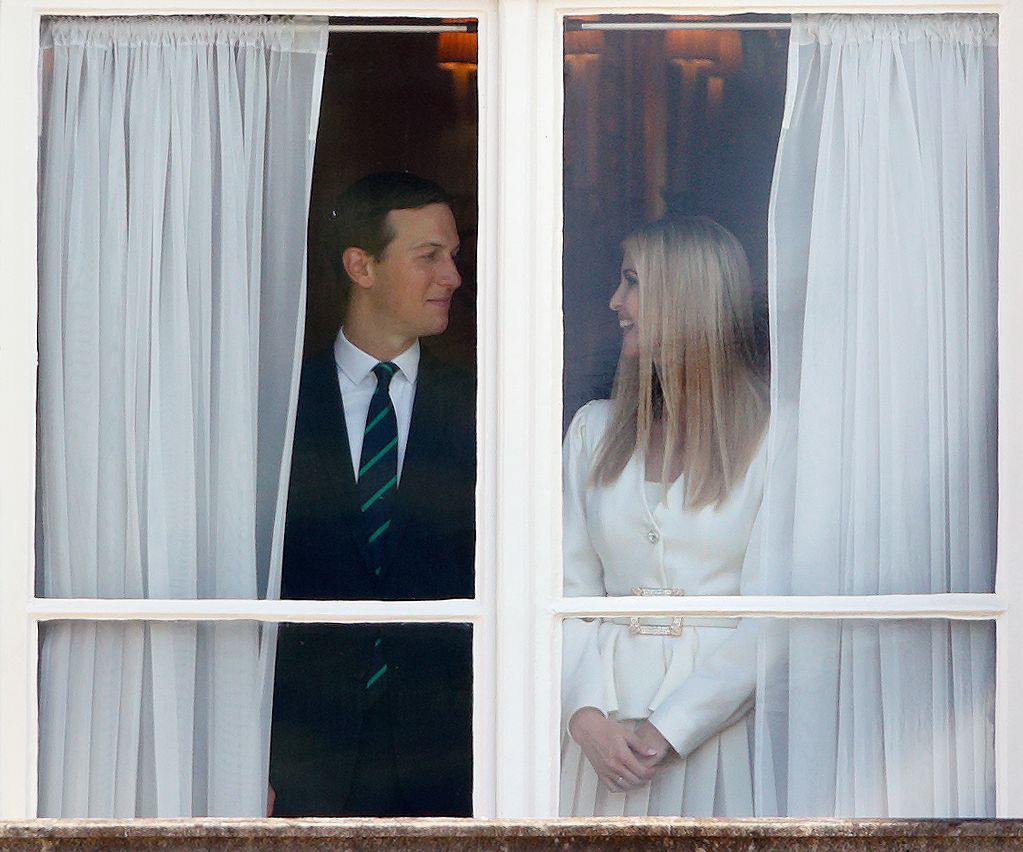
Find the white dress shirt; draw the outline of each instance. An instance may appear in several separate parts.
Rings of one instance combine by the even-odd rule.
[[[358,478],[364,431],[369,407],[377,385],[377,380],[373,370],[379,361],[353,344],[346,338],[342,329],[335,340],[334,351],[339,386],[343,404],[353,470]],[[389,390],[396,416],[398,439],[398,475],[400,479],[409,434],[420,356],[420,345],[418,341],[391,361],[399,368],[390,381]]]

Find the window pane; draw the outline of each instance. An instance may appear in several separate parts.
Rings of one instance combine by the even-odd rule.
[[[787,30],[581,30],[582,21],[569,20],[565,34],[565,168],[564,189],[565,423],[576,417],[565,440],[565,590],[568,595],[629,595],[634,588],[668,589],[677,594],[738,594],[742,561],[762,497],[765,461],[761,438],[766,420],[766,223],[771,174],[784,100]],[[681,434],[674,443],[676,459],[663,471],[664,450],[639,451],[638,423],[648,416],[663,443],[666,412],[657,372],[645,383],[636,375],[642,364],[640,310],[661,334],[674,335],[664,305],[655,305],[637,277],[640,257],[630,257],[628,274],[621,273],[623,241],[649,220],[694,215],[714,217],[739,238],[720,232],[738,254],[750,257],[752,274],[741,293],[750,359],[728,373],[749,399],[728,416],[735,429],[737,464],[729,497],[718,506],[722,471],[706,469],[680,477]],[[707,488],[696,494],[685,494],[683,480],[708,475]],[[647,274],[662,277],[677,273],[650,267]],[[617,362],[620,366],[618,392],[611,392]],[[699,401],[680,397],[685,410]],[[659,484],[665,472],[671,485],[665,489]],[[681,512],[683,498],[696,508]],[[651,403],[637,403],[644,393]]]
[[[161,20],[64,19],[47,21],[43,36],[40,267],[40,409],[38,591],[52,597],[267,598],[285,597],[416,599],[470,597],[474,594],[476,149],[478,136],[475,33],[331,33],[321,21],[169,17]],[[341,191],[372,172],[378,175],[353,196]],[[347,247],[368,277],[342,267]],[[222,43],[235,45],[225,64],[211,57]],[[382,385],[375,366],[391,371]]]
[[[269,710],[269,664],[274,651],[274,627],[252,622],[67,622],[44,623],[40,628],[39,747],[39,815],[49,817],[118,817],[228,815],[258,816],[263,812],[266,789],[266,734]]]
[[[566,595],[693,594],[860,594],[994,591],[996,495],[997,18],[989,15],[868,16],[795,16],[791,31],[747,27],[782,25],[758,15],[712,20],[726,29],[692,29],[709,21],[630,16],[638,31],[583,29],[619,20],[568,19],[565,32],[564,259],[565,349],[564,566]]]
[[[268,625],[255,622],[52,622],[41,628],[39,815],[73,817],[263,816],[270,805],[275,815],[472,815],[472,629],[460,624]]]
[[[989,622],[730,619],[690,617],[674,619],[626,617],[565,621],[564,640],[561,814],[574,816],[605,815],[855,817],[955,817],[994,815],[994,625]]]
[[[361,625],[357,626],[291,624],[280,626],[275,694],[270,777],[277,794],[274,816],[472,816],[472,630],[469,625],[446,624]]]
[[[335,19],[334,24],[380,23],[382,32],[331,32],[327,53],[309,211],[309,267],[303,367],[292,461],[281,592],[283,598],[419,600],[474,597],[475,501],[476,250],[478,211],[477,149],[478,145],[477,39],[474,20],[463,21],[468,32],[387,32],[389,20]],[[366,305],[361,288],[347,282],[341,243],[366,239],[369,222],[364,208],[401,207],[385,221],[395,232],[387,248],[386,278],[367,293],[391,287]],[[404,171],[436,183],[437,187],[383,181],[366,186],[355,209],[341,200],[346,189],[367,175]],[[372,401],[378,382],[370,367],[393,356],[398,369],[389,384],[395,422]],[[413,347],[397,354],[391,342],[395,327],[415,332],[398,336]],[[405,25],[431,23],[420,19],[397,21]],[[446,205],[433,204],[438,189]],[[434,300],[424,307],[410,298]],[[415,335],[421,346],[417,364]]]

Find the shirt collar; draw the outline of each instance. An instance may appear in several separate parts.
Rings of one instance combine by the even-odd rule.
[[[344,376],[356,386],[370,376],[378,360],[351,343],[344,334],[343,329],[338,332],[334,347],[335,362]],[[416,382],[420,357],[420,344],[417,339],[413,345],[391,360],[398,368],[398,374],[404,377],[410,384]]]

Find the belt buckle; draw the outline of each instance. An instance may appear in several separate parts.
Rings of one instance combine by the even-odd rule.
[[[683,618],[677,616],[672,618],[670,624],[660,624],[656,625],[646,624],[640,624],[640,617],[631,617],[629,623],[629,632],[631,635],[650,636],[663,636],[678,637],[682,635],[682,628]]]
[[[640,617],[630,617],[629,626],[630,635],[678,637],[682,635],[683,618],[678,616],[672,618],[670,624],[641,624]],[[679,588],[649,587],[632,587],[632,594],[636,596],[684,596],[684,590]]]

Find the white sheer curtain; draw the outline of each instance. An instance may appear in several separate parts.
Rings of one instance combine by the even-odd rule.
[[[44,25],[42,48],[39,381],[39,591],[46,596],[124,598],[276,597],[290,444],[304,316],[307,210],[327,32],[324,20],[171,18],[53,19]],[[39,813],[45,816],[260,815],[265,808],[270,686],[275,636],[254,624],[66,623],[46,624],[41,636]]]
[[[992,591],[995,550],[996,470],[996,209],[997,201],[996,28],[994,16],[838,16],[797,17],[793,22],[787,99],[770,215],[773,366],[772,465],[749,589],[781,594],[876,594]],[[765,628],[756,706],[757,808],[763,814],[838,816],[976,816],[993,814],[993,630],[990,624],[930,622],[799,622]]]

